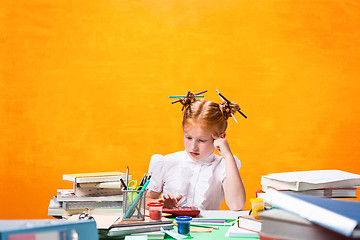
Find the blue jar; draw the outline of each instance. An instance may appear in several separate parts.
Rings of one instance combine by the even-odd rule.
[[[178,229],[178,233],[180,234],[187,235],[190,233],[190,222],[192,219],[191,217],[187,216],[178,216],[180,217],[176,217],[176,221]]]

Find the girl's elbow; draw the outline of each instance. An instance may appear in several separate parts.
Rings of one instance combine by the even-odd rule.
[[[233,204],[230,206],[229,207],[230,210],[233,211],[238,211],[242,210],[245,204],[245,202],[240,202]]]
[[[243,198],[241,198],[228,204],[229,209],[232,211],[238,211],[242,210],[245,204],[245,197]]]

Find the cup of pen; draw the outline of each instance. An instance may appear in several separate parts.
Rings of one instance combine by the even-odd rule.
[[[179,216],[175,218],[178,229],[178,233],[184,235],[189,235],[190,233],[190,223],[192,219],[191,217],[187,216]]]
[[[126,220],[144,220],[145,218],[145,191],[139,190],[123,190],[123,219]]]

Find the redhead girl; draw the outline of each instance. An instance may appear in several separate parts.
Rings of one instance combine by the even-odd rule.
[[[153,155],[150,161],[149,170],[152,174],[151,180],[147,189],[146,198],[146,202],[159,201],[164,203],[164,207],[195,206],[203,210],[218,210],[224,198],[230,210],[241,210],[244,206],[246,195],[239,171],[241,164],[238,158],[232,154],[230,147],[226,138],[227,119],[239,109],[238,104],[225,102],[220,104],[211,101],[195,99],[194,94],[190,93],[187,97],[181,99],[181,103],[185,106],[182,124],[185,150],[173,153],[165,156],[158,154]],[[220,155],[214,154],[215,148]]]

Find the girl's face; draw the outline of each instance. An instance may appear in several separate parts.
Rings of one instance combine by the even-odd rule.
[[[208,131],[204,131],[198,124],[187,124],[184,128],[184,144],[186,152],[188,153],[192,160],[196,161],[200,161],[206,158],[211,154],[214,152],[214,143],[213,145],[214,140],[212,137],[212,132]]]

